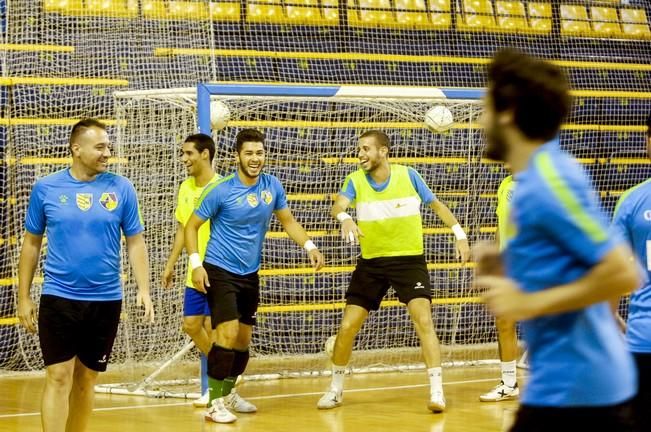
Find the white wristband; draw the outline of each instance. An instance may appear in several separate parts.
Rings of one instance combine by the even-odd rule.
[[[192,269],[193,270],[197,268],[202,266],[202,262],[201,258],[199,254],[195,252],[196,253],[192,253],[189,257],[189,262]]]
[[[303,246],[306,251],[309,252],[313,250],[317,249],[317,247],[311,240],[307,240],[304,244],[304,246]]]
[[[353,218],[348,214],[345,212],[341,212],[336,215],[336,219],[341,223],[342,223],[346,220],[351,219]]]
[[[458,223],[454,225],[451,228],[457,240],[466,240],[467,238],[466,234],[459,224]]]

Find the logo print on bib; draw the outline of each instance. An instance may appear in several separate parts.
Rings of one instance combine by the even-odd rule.
[[[273,198],[271,192],[267,190],[265,190],[261,192],[261,198],[263,202],[267,205],[268,205],[272,202]]]
[[[118,204],[117,196],[115,192],[104,192],[101,196],[99,202],[103,208],[109,211],[114,211]]]
[[[93,197],[92,193],[77,193],[76,196],[76,203],[78,208],[83,211],[88,211],[92,206],[93,201]]]
[[[247,201],[250,206],[254,208],[258,206],[259,202],[256,194],[252,193],[251,193],[247,195]]]

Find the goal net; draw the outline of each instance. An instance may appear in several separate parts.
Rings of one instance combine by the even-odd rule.
[[[241,128],[254,127],[265,132],[267,153],[266,171],[278,177],[286,189],[291,210],[325,255],[326,268],[316,273],[310,268],[305,252],[288,238],[277,221],[273,220],[264,245],[261,273],[261,303],[252,345],[252,359],[247,373],[262,376],[293,376],[323,372],[326,367],[322,344],[335,333],[343,312],[344,294],[360,250],[341,241],[338,224],[329,216],[330,206],[346,175],[357,168],[357,138],[364,130],[382,129],[392,138],[391,161],[415,167],[437,195],[451,208],[472,239],[491,235],[495,228],[495,191],[500,180],[506,175],[500,165],[481,162],[482,141],[477,126],[481,106],[478,100],[360,98],[260,97],[219,97],[230,108],[231,118],[227,128],[213,134],[217,145],[214,168],[223,175],[234,170],[234,137]],[[136,185],[145,221],[153,276],[161,274],[173,241],[176,225],[173,214],[178,186],[186,176],[185,167],[180,163],[179,148],[186,136],[197,131],[197,102],[192,89],[171,91],[120,92],[116,98],[117,132],[116,157],[126,162],[115,167]],[[434,294],[432,311],[443,347],[443,360],[449,362],[473,362],[495,357],[493,321],[469,287],[473,268],[456,260],[454,236],[429,209],[424,209],[425,247]],[[168,291],[154,284],[152,293],[159,318],[152,328],[138,321],[138,311],[127,306],[128,319],[123,320],[112,363],[126,365],[166,361],[182,348],[188,339],[181,332],[183,285],[187,259],[184,254],[176,268],[176,287]],[[406,310],[391,290],[378,313],[372,313],[357,339],[351,367],[356,370],[366,370],[422,367],[416,335]],[[423,127],[424,112],[437,103],[449,107],[457,124],[447,133],[435,134]],[[133,304],[135,289],[126,289],[126,304]],[[180,359],[195,364],[196,349]],[[126,287],[134,285],[130,277]]]

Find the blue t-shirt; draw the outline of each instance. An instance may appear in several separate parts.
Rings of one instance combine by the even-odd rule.
[[[195,214],[203,220],[210,219],[210,238],[206,249],[205,261],[235,274],[244,275],[256,272],[260,268],[261,254],[264,240],[273,212],[287,208],[287,199],[283,186],[275,176],[264,173],[260,175],[256,184],[252,186],[243,185],[236,172],[207,187],[198,202]]]
[[[101,173],[92,181],[80,181],[71,176],[69,169],[64,169],[38,180],[35,184],[30,197],[25,226],[27,231],[36,235],[46,235],[47,247],[44,274],[43,294],[59,296],[67,299],[93,301],[120,300],[122,296],[120,272],[121,231],[127,238],[143,231],[135,189],[127,178],[111,173]]]
[[[606,219],[599,209],[598,200],[584,171],[574,159],[552,142],[541,146],[532,156],[526,169],[515,176],[518,185],[514,192],[509,219],[514,233],[507,241],[504,257],[508,275],[526,292],[534,292],[569,283],[582,277],[601,261],[604,256],[616,246],[617,240],[608,235]],[[637,390],[637,380],[634,363],[608,305],[605,301],[576,311],[536,318],[523,322],[523,333],[530,357],[530,377],[522,399],[524,405],[561,407],[598,406],[618,404],[634,396]]]
[[[427,185],[420,175],[415,169],[408,167],[408,171],[411,182],[419,196],[422,202],[427,206],[437,199],[435,195]],[[352,181],[348,181],[344,183],[344,187],[340,192],[340,194],[348,198],[352,202],[354,202],[356,197],[356,191]],[[370,175],[366,174],[366,177],[371,187],[377,192],[381,192],[389,185],[390,177],[384,182],[380,184],[377,184]]]
[[[637,353],[651,353],[651,203],[651,180],[648,180],[624,192],[616,207],[612,225],[613,229],[627,240],[638,258],[646,276],[645,284],[631,294],[627,324],[627,338],[630,350]]]

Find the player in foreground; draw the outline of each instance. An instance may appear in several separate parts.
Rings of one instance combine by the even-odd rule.
[[[608,236],[605,220],[588,179],[579,164],[554,141],[571,105],[566,78],[558,67],[511,49],[498,51],[488,69],[488,84],[483,122],[487,139],[486,157],[509,163],[518,183],[513,198],[502,257],[506,276],[487,275],[476,277],[476,286],[486,289],[484,299],[490,311],[498,318],[523,322],[523,334],[529,351],[530,376],[511,432],[568,430],[579,425],[585,431],[633,431],[632,403],[637,387],[635,366],[620,334],[608,302],[635,288],[639,281],[635,267],[629,260],[630,252],[620,239]],[[477,257],[478,265],[484,266],[487,260],[499,262],[500,252],[496,249]]]
[[[249,346],[256,319],[260,287],[258,275],[263,244],[272,214],[276,216],[291,239],[306,249],[313,267],[318,271],[323,265],[323,257],[303,228],[294,218],[288,206],[284,188],[276,177],[262,172],[265,162],[264,134],[252,129],[244,129],[237,134],[235,151],[238,167],[236,172],[207,187],[202,194],[195,211],[185,226],[185,243],[193,271],[192,282],[198,290],[207,293],[213,327],[216,327],[216,339],[208,354],[208,370],[211,407],[206,414],[207,418],[218,423],[232,423],[238,418],[228,410],[226,400],[235,383],[236,377],[245,371],[249,358]],[[203,263],[198,253],[197,241],[199,229],[208,218],[210,222],[211,233]]]
[[[340,222],[343,238],[351,242],[360,242],[361,257],[353,273],[346,295],[346,306],[334,346],[332,358],[332,380],[329,389],[318,402],[318,409],[329,409],[342,405],[344,376],[351,354],[354,340],[370,311],[377,310],[389,287],[393,287],[402,303],[406,304],[420,342],[430,382],[430,395],[428,407],[432,412],[442,412],[447,407],[443,391],[439,341],[434,330],[431,308],[431,287],[424,252],[421,214],[420,209],[421,203],[427,204],[456,235],[458,255],[464,263],[469,259],[469,248],[466,235],[449,209],[435,197],[418,172],[405,166],[389,163],[388,157],[391,144],[388,136],[382,131],[368,131],[359,137],[358,150],[360,169],[347,176],[331,210],[331,215]],[[344,211],[354,201],[357,211],[357,223]]]

